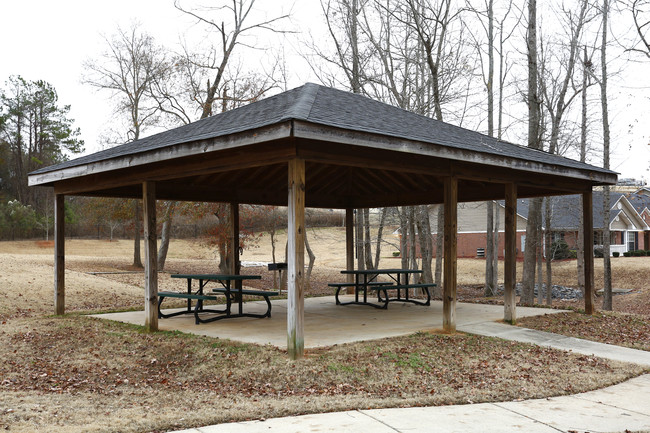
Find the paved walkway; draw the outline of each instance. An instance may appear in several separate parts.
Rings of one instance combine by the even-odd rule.
[[[517,402],[487,403],[469,405],[413,408],[363,410],[318,414],[225,424],[186,430],[182,433],[254,433],[269,432],[273,433],[338,432],[390,433],[469,432],[495,433],[510,432],[543,433],[572,432],[628,432],[650,431],[650,375],[644,375],[618,385],[595,391],[575,395]]]

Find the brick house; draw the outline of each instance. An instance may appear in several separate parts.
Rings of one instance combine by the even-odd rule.
[[[611,252],[622,253],[633,250],[650,248],[648,237],[650,233],[650,211],[645,200],[650,201],[650,190],[647,195],[638,194],[643,198],[637,198],[632,202],[624,193],[610,193],[610,203],[609,220]],[[487,237],[486,232],[487,206],[485,202],[474,202],[458,204],[458,257],[483,257]],[[551,231],[554,240],[564,239],[571,249],[576,249],[578,229],[580,222],[581,202],[578,195],[551,197],[552,209]],[[528,199],[519,199],[517,203],[517,258],[523,258],[526,241],[526,227],[528,212]],[[603,192],[595,191],[593,197],[594,248],[602,246],[603,240]],[[493,202],[495,217],[499,214],[499,258],[503,257],[504,202]],[[640,206],[644,206],[642,211],[637,210]]]

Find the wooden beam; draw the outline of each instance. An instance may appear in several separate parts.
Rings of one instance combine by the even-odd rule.
[[[304,255],[305,207],[305,163],[303,159],[295,158],[288,162],[288,278],[287,323],[288,341],[287,346],[289,358],[293,360],[302,358],[304,354]]]
[[[410,156],[422,159],[422,165],[429,157],[482,166],[498,176],[505,171],[520,170],[526,172],[526,176],[521,176],[522,180],[545,174],[553,176],[572,178],[576,180],[581,179],[591,183],[615,184],[616,180],[616,174],[612,172],[594,171],[587,165],[583,168],[576,168],[563,165],[560,157],[553,157],[554,161],[540,162],[525,158],[529,155],[521,157],[463,149],[459,147],[423,142],[361,131],[352,131],[340,128],[317,125],[304,121],[295,120],[293,133],[296,138],[308,141],[324,141],[328,143],[327,150],[337,145],[348,145],[356,148],[360,152],[365,151],[370,154],[376,154],[383,151],[402,153],[399,157],[392,156],[396,163]],[[299,156],[312,160],[303,150],[299,149]],[[458,174],[454,171],[454,177]]]
[[[346,269],[349,271],[354,270],[354,209],[350,208],[346,208],[345,213],[346,244]],[[348,273],[347,278],[347,283],[354,283],[354,275]],[[349,293],[353,292],[353,288],[347,292]]]
[[[585,276],[584,287],[585,313],[591,315],[594,313],[594,270],[593,213],[593,195],[591,189],[582,193],[583,221],[583,232],[584,270]]]
[[[517,196],[517,187],[514,183],[506,184],[505,191],[506,198],[505,209],[505,251],[504,274],[504,320],[509,323],[516,324],[516,300],[515,296],[516,276],[516,252]]]
[[[64,247],[65,241],[65,224],[64,195],[55,195],[54,205],[55,207],[54,212],[55,222],[54,241],[55,245],[54,252],[54,306],[56,315],[63,315],[65,312],[65,251]]]
[[[143,184],[143,203],[144,225],[145,267],[145,330],[152,332],[158,330],[158,313],[157,309],[158,297],[158,274],[157,251],[156,196],[155,183],[146,180]]]
[[[443,331],[453,333],[456,329],[456,303],[457,269],[457,210],[458,180],[453,177],[448,177],[444,179],[444,257],[443,280]]]

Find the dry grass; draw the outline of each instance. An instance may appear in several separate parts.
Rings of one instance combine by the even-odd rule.
[[[579,312],[549,314],[541,316],[528,317],[520,319],[517,324],[523,327],[541,330],[604,343],[618,345],[643,350],[650,351],[650,322],[646,319],[639,315],[608,312],[599,312],[590,317],[580,313]]]
[[[286,353],[272,347],[249,345],[204,337],[170,333],[146,334],[138,327],[93,319],[75,314],[52,318],[52,246],[33,242],[0,242],[0,359],[0,426],[15,431],[134,431],[162,431],[228,421],[360,408],[450,404],[540,397],[578,392],[607,386],[643,372],[635,366],[526,345],[461,334],[451,336],[424,334],[308,351],[305,359],[295,363],[287,361]],[[66,309],[72,312],[94,312],[128,308],[143,308],[143,273],[93,274],[89,272],[131,271],[131,241],[66,241]],[[341,229],[309,231],[318,259],[310,294],[329,293],[326,283],[341,278],[338,271],[344,267]],[[217,267],[212,250],[189,241],[172,242],[167,271],[210,272]],[[485,262],[465,259],[458,262],[462,284],[479,284]],[[263,237],[258,248],[245,251],[243,260],[271,262],[268,244]],[[160,290],[180,289],[178,281],[161,272]],[[272,284],[270,273],[258,268],[244,268],[244,272],[263,273],[264,279],[255,283],[267,287]],[[646,296],[642,286],[636,296]]]
[[[230,421],[359,408],[452,404],[542,397],[572,393],[613,384],[643,372],[640,367],[500,340],[460,334],[450,336],[425,334],[345,345],[309,351],[305,359],[294,363],[287,360],[286,353],[272,347],[242,344],[204,337],[170,333],[145,334],[133,326],[73,315],[64,317],[15,319],[0,328],[1,382],[0,424],[14,431],[160,431]]]

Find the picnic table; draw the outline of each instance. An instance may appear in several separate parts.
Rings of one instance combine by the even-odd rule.
[[[409,276],[422,274],[422,270],[404,269],[398,269],[345,270],[341,271],[342,274],[354,275],[354,283],[330,283],[329,286],[337,289],[335,295],[337,305],[344,305],[355,304],[372,306],[376,308],[386,309],[389,303],[396,301],[413,303],[419,305],[430,305],[431,294],[428,288],[435,287],[435,284],[419,283],[414,284],[409,282]],[[355,301],[340,302],[339,297],[339,291],[345,287],[354,287]],[[409,290],[417,288],[422,289],[427,297],[426,301],[422,301],[410,298]],[[368,290],[377,291],[378,303],[368,301]],[[390,278],[392,282],[376,281],[379,275],[384,275]],[[396,292],[396,296],[391,297],[387,294],[389,290]],[[360,294],[363,294],[363,300],[360,300]]]
[[[182,293],[176,292],[158,292],[159,299],[158,306],[158,314],[160,318],[166,318],[184,314],[194,314],[196,324],[210,322],[227,318],[246,317],[271,317],[271,305],[269,297],[278,295],[278,292],[271,291],[243,289],[240,283],[245,280],[261,280],[261,275],[212,274],[172,274],[171,278],[187,279],[187,291]],[[243,308],[243,295],[263,297],[267,304],[267,310],[264,314],[252,313],[244,313]],[[161,305],[164,299],[169,298],[181,298],[187,300],[187,309],[180,311],[166,314],[161,312]],[[218,300],[217,295],[224,295],[226,302],[225,308],[220,310],[205,308],[203,302],[209,300]],[[217,282],[222,286],[213,288],[210,293],[204,293],[204,287],[211,282]],[[206,319],[201,317],[200,313],[212,313],[218,315]],[[198,287],[196,291],[192,291],[192,281],[198,281]],[[237,305],[237,312],[232,312],[233,303]],[[192,309],[192,301],[195,301],[195,305]]]

